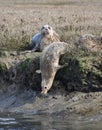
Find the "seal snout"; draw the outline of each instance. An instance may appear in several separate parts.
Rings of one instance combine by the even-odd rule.
[[[48,91],[47,87],[43,87],[42,90],[41,94],[42,94],[46,95]]]
[[[44,25],[41,29],[42,34],[45,35],[49,35],[52,31],[52,27],[48,25]]]

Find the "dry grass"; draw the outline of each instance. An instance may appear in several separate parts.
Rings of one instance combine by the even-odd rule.
[[[66,42],[75,40],[77,36],[82,35],[80,34],[91,33],[97,35],[102,35],[102,0],[96,1],[98,0],[63,0],[63,2],[60,0],[37,0],[39,1],[33,0],[0,0],[0,49],[9,49],[20,50],[24,49],[29,46],[29,44],[33,35],[38,32],[42,25],[46,24],[50,24],[59,34],[61,37],[61,41],[66,41]]]

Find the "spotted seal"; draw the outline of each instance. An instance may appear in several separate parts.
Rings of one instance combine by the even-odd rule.
[[[48,94],[47,93],[50,89],[52,86],[56,72],[60,69],[68,65],[66,62],[64,65],[59,65],[59,60],[61,55],[65,54],[68,50],[69,53],[72,49],[72,45],[71,47],[68,43],[62,42],[55,42],[57,43],[53,43],[46,47],[42,53],[40,60],[40,71],[37,70],[36,72],[39,73],[41,72],[42,82],[41,81],[42,92],[40,93],[44,94]]]
[[[81,36],[80,36],[78,40],[78,44],[83,48],[89,51],[93,52],[97,52],[102,51],[102,37],[101,36],[97,36],[90,34],[85,34]]]
[[[60,41],[59,38],[59,36],[53,29],[50,25],[44,25],[43,27],[42,25],[41,31],[33,36],[32,39],[32,43],[31,41],[33,51],[43,51],[44,48],[50,44],[54,42]]]

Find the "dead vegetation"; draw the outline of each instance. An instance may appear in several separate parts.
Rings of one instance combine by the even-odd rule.
[[[56,31],[60,36],[62,41],[66,42],[75,40],[80,35],[82,35],[86,33],[91,33],[97,36],[98,36],[102,35],[102,11],[101,4],[102,6],[102,1],[98,1],[94,0],[92,2],[88,0],[81,0],[83,1],[77,0],[72,0],[74,1],[67,0],[63,0],[63,2],[60,0],[56,0],[56,2],[53,0],[42,0],[44,1],[38,0],[39,1],[32,0],[26,1],[28,0],[19,0],[15,1],[11,0],[7,1],[0,0],[0,49],[4,49],[9,50],[13,49],[14,50],[22,50],[29,49],[29,45],[31,41],[31,39],[34,34],[38,32],[42,25],[47,24],[51,25]]]

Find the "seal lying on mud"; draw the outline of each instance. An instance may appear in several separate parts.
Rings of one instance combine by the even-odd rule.
[[[85,34],[81,36],[78,41],[79,45],[80,45],[88,50],[92,51],[93,52],[97,52],[102,50],[102,37],[95,36],[91,34]]]
[[[41,70],[42,83],[41,84],[42,90],[42,94],[47,94],[48,91],[51,87],[56,73],[59,69],[64,67],[68,65],[66,62],[64,65],[59,65],[59,60],[61,55],[66,53],[67,51],[70,52],[72,48],[70,48],[72,47],[68,45],[70,44],[63,42],[56,42],[51,44],[45,48],[40,59],[40,71],[35,71],[38,73],[40,73]]]
[[[34,35],[32,39],[32,45],[33,51],[42,51],[45,47],[54,42],[61,41],[59,39],[59,35],[54,31],[52,27],[48,25],[44,25],[43,27],[42,25],[41,32]]]

